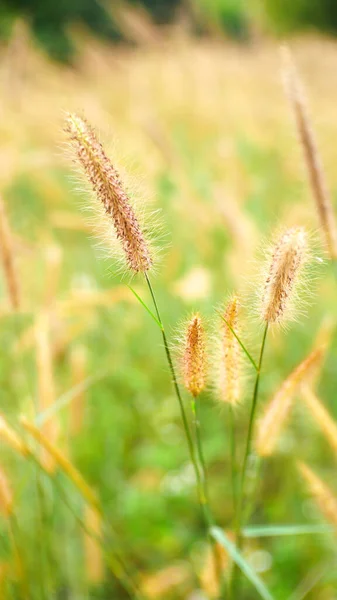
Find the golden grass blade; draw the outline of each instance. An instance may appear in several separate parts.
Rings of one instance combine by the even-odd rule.
[[[314,473],[308,465],[303,462],[299,461],[297,465],[300,473],[308,485],[310,491],[319,509],[328,522],[337,529],[337,500],[330,488]]]
[[[0,255],[1,259],[10,302],[13,310],[17,311],[20,307],[19,280],[15,264],[15,255],[12,236],[3,201],[0,198]]]
[[[84,545],[85,569],[87,580],[91,583],[98,583],[103,580],[104,572],[104,563],[101,545],[100,544],[97,539],[101,538],[102,530],[102,519],[98,512],[90,506],[85,506],[84,521],[86,529],[91,533],[84,533]]]
[[[2,468],[0,468],[0,511],[4,516],[8,518],[11,516],[13,508],[13,493],[11,487],[9,483],[8,478]]]
[[[79,472],[64,454],[46,438],[38,428],[32,423],[22,416],[20,419],[20,423],[51,456],[78,489],[82,495],[90,505],[100,511],[98,499],[90,487]]]
[[[4,441],[14,450],[18,453],[24,457],[26,457],[31,453],[28,447],[25,443],[20,437],[8,424],[2,415],[0,415],[0,439]]]
[[[311,389],[307,386],[302,386],[302,398],[306,406],[310,412],[315,422],[320,428],[325,438],[333,450],[337,453],[337,425],[327,410]]]
[[[299,386],[311,373],[316,364],[321,358],[323,350],[319,348],[310,353],[308,357],[301,362],[283,383],[279,390],[267,405],[258,425],[257,437],[255,445],[257,454],[261,456],[268,456],[273,453],[278,442],[281,433],[289,416],[293,401],[293,397]]]

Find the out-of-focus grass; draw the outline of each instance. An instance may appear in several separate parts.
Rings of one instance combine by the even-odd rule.
[[[243,337],[254,349],[261,330],[252,317],[249,285],[257,246],[281,223],[302,223],[317,230],[317,223],[279,74],[280,64],[276,43],[247,48],[211,43],[195,43],[177,36],[171,43],[135,51],[110,50],[88,40],[76,69],[58,67],[41,57],[22,40],[2,55],[0,182],[14,234],[25,314],[16,319],[3,312],[0,329],[0,407],[7,416],[15,419],[20,412],[33,413],[32,403],[37,391],[32,314],[43,310],[49,265],[46,258],[49,246],[59,245],[62,255],[60,278],[52,309],[52,335],[57,395],[72,387],[70,356],[75,343],[88,348],[88,376],[106,369],[108,373],[87,391],[83,427],[75,437],[67,434],[68,408],[62,410],[62,431],[59,442],[99,494],[128,557],[142,574],[148,591],[159,598],[192,598],[192,591],[201,586],[196,576],[203,561],[202,526],[178,412],[167,371],[157,328],[120,279],[111,260],[100,260],[91,238],[91,225],[85,214],[86,196],[76,193],[70,165],[64,157],[62,123],[64,110],[81,110],[100,131],[100,135],[134,192],[153,210],[160,209],[166,249],[156,274],[156,285],[165,323],[174,335],[177,324],[193,307],[215,321],[214,308],[235,289],[246,291]],[[49,483],[45,481],[46,515],[42,526],[38,524],[33,471],[4,449],[1,460],[17,493],[15,500],[34,598],[40,598],[38,582],[43,571],[49,598],[77,597],[124,598],[108,575],[90,588],[81,541],[83,534]],[[254,521],[260,523],[299,523],[318,518],[312,504],[308,501],[293,464],[293,457],[306,459],[334,482],[335,459],[302,409],[298,408],[284,436],[279,454],[265,462]],[[336,196],[337,176],[335,171],[337,126],[335,116],[337,47],[333,42],[313,39],[294,42],[294,53],[310,92],[311,107],[332,192]],[[297,363],[307,354],[325,317],[335,313],[336,291],[327,267],[323,265],[308,317],[269,337],[261,395],[265,401]],[[305,576],[323,562],[328,564],[333,555],[331,539],[305,536],[253,541],[247,554],[259,562],[276,599],[287,598]],[[208,393],[202,401],[202,421],[211,481],[211,499],[218,523],[227,529],[232,527],[228,418],[226,410],[214,402]],[[337,417],[335,402],[335,366],[337,345],[332,344],[318,390],[332,413]],[[331,599],[336,585],[333,572],[307,598]],[[247,395],[238,409],[241,442],[245,436],[251,380],[247,377]],[[83,510],[74,490],[66,489],[77,512]],[[145,300],[149,297],[141,280],[132,283]],[[107,302],[97,302],[99,293],[111,290]],[[165,582],[177,579],[177,587],[167,592]],[[0,552],[6,562],[7,546],[1,543]],[[3,306],[7,296],[1,279]],[[254,597],[248,587],[246,599]]]

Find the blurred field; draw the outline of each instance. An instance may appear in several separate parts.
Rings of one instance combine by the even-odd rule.
[[[23,310],[17,318],[9,314],[5,286],[1,280],[0,409],[13,423],[19,413],[33,415],[33,402],[44,383],[37,379],[36,361],[47,358],[43,348],[37,354],[33,323],[48,308],[52,325],[50,335],[56,399],[87,375],[96,377],[82,397],[58,412],[59,442],[98,493],[130,561],[141,573],[149,598],[210,598],[209,584],[199,577],[206,560],[201,521],[178,412],[156,327],[114,270],[114,263],[97,248],[85,210],[86,194],[76,192],[71,167],[65,155],[62,128],[64,111],[81,110],[97,129],[119,169],[126,174],[131,190],[155,210],[160,209],[165,250],[154,277],[165,321],[174,337],[182,319],[196,308],[215,324],[214,308],[236,289],[246,294],[243,336],[255,350],[261,327],[251,315],[256,249],[281,224],[303,224],[318,231],[318,224],[280,75],[280,58],[276,41],[245,47],[207,41],[197,43],[180,34],[168,42],[154,41],[138,51],[109,49],[87,39],[76,68],[55,66],[31,47],[28,37],[20,34],[1,55],[0,186],[14,234]],[[37,522],[33,473],[5,448],[0,461],[14,487],[23,548],[36,548],[27,555],[34,598],[39,598],[38,579],[42,567],[49,598],[124,598],[123,592],[92,557],[98,549],[83,541],[83,532],[58,498],[49,481],[45,480],[46,512],[43,524]],[[257,509],[253,516],[253,523],[318,523],[321,519],[295,468],[293,458],[306,460],[334,487],[336,459],[303,406],[299,401],[276,455],[265,462]],[[336,571],[329,568],[337,553],[329,536],[299,536],[253,540],[246,555],[266,580],[276,599],[332,600],[337,597]],[[337,42],[308,38],[292,41],[294,55],[308,90],[312,115],[333,197],[337,194],[336,150]],[[269,339],[261,395],[266,401],[292,369],[309,353],[322,326],[335,319],[336,289],[327,265],[317,268],[318,278],[308,315],[286,331],[276,331]],[[232,529],[227,411],[212,400],[211,390],[202,400],[205,451],[210,470],[212,502],[218,522],[226,529]],[[336,335],[332,340],[317,392],[336,419],[335,391]],[[247,393],[238,410],[243,438],[247,425],[247,402],[252,382],[247,367]],[[299,584],[323,571],[319,582],[307,595],[294,591]],[[5,566],[8,554],[7,541],[0,544],[0,558]],[[143,298],[149,298],[140,279],[132,284]],[[77,511],[83,511],[75,491],[67,490]],[[255,597],[247,584],[246,600]]]

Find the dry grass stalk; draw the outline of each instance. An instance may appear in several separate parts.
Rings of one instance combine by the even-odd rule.
[[[314,198],[331,259],[335,260],[337,257],[337,232],[332,203],[326,182],[324,172],[315,137],[308,112],[306,99],[302,85],[288,48],[283,48],[284,70],[286,89],[294,115],[297,130],[303,151],[311,188]]]
[[[261,456],[268,456],[272,454],[278,442],[279,437],[288,419],[293,402],[294,395],[297,390],[299,385],[310,375],[312,370],[321,357],[322,349],[316,349],[296,367],[283,383],[277,393],[267,405],[263,415],[258,424],[256,443],[255,445],[257,454]]]
[[[55,401],[56,397],[55,392],[55,386],[53,368],[53,359],[50,341],[50,318],[48,314],[44,313],[38,317],[35,329],[36,349],[36,360],[38,383],[38,389],[39,411],[43,412],[51,407]],[[43,434],[53,443],[57,442],[59,431],[59,424],[54,414],[53,416],[44,422],[42,429]],[[55,467],[55,460],[49,452],[43,451],[41,458],[42,463],[48,472],[52,472]]]
[[[309,410],[315,422],[320,428],[324,436],[333,450],[337,453],[337,425],[325,407],[322,403],[308,386],[302,386],[302,397],[306,406]]]
[[[46,308],[50,308],[56,298],[60,278],[62,259],[62,252],[60,247],[56,245],[51,245],[47,247],[45,257],[46,270],[45,275],[45,304]]]
[[[221,336],[219,342],[218,371],[218,396],[221,401],[227,403],[234,405],[239,401],[240,395],[240,385],[241,349],[238,341],[231,331],[231,329],[238,333],[238,315],[239,305],[237,297],[233,297],[228,304],[224,313],[224,317],[226,321],[221,320]]]
[[[214,554],[209,547],[207,549],[203,565],[200,574],[200,579],[202,588],[206,593],[208,598],[218,598],[221,593],[221,583],[216,576],[216,571],[214,563]],[[230,561],[229,556],[225,549],[217,543],[216,547],[216,551],[218,555],[221,566],[222,573],[229,573]]]
[[[319,509],[330,524],[337,528],[337,501],[335,496],[328,486],[313,472],[306,463],[298,461],[298,467],[299,471],[304,479],[307,483],[310,491]]]
[[[125,255],[127,265],[130,270],[136,273],[141,272],[147,272],[152,266],[153,262],[149,247],[129,198],[124,190],[119,175],[105,153],[93,130],[85,119],[74,114],[67,117],[66,124],[66,132],[69,136],[77,158],[97,197],[103,206],[106,213],[112,220],[117,238],[120,242]]]
[[[187,324],[183,357],[183,370],[184,384],[186,388],[191,394],[195,398],[202,392],[206,384],[206,368],[205,345],[205,334],[203,325],[199,315],[194,315]]]
[[[12,490],[7,477],[3,470],[0,468],[0,511],[4,516],[8,518],[12,514],[13,506],[13,495]]]
[[[100,537],[102,532],[102,522],[101,517],[95,509],[87,505],[85,508],[84,520],[86,527],[93,535],[85,532],[84,542],[85,564],[85,569],[87,580],[91,583],[98,583],[103,580],[104,572],[104,562],[100,545],[94,537]]]
[[[22,425],[34,438],[52,457],[57,464],[69,478],[77,488],[89,504],[94,508],[99,511],[99,504],[96,496],[90,487],[76,468],[62,452],[48,440],[35,425],[22,416],[20,420]]]
[[[87,378],[87,353],[86,348],[82,345],[77,345],[73,347],[70,356],[70,360],[72,381],[72,385],[75,387],[82,383]],[[70,405],[70,432],[72,435],[76,435],[82,430],[85,406],[85,391],[83,390],[77,393]]]
[[[15,265],[15,253],[14,251],[12,235],[8,221],[3,201],[0,198],[0,251],[2,264],[10,302],[13,310],[18,310],[20,306],[20,299],[18,278]]]
[[[26,457],[31,453],[28,447],[15,431],[8,425],[6,421],[2,415],[0,415],[0,439],[4,441],[14,450],[18,453],[24,457]]]
[[[301,271],[307,260],[308,254],[308,243],[306,231],[300,227],[295,227],[289,229],[282,233],[273,248],[262,295],[261,315],[264,321],[271,324],[280,322],[284,316],[287,309],[293,293],[296,288]]]

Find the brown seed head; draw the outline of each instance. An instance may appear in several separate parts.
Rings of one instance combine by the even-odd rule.
[[[323,351],[322,349],[316,349],[307,356],[292,372],[283,383],[278,391],[272,399],[266,406],[264,414],[259,422],[256,443],[256,450],[258,455],[263,456],[268,456],[272,454],[277,444],[280,435],[286,423],[292,407],[294,395],[300,385],[311,375],[312,371],[320,361]]]
[[[234,405],[239,401],[240,395],[240,371],[241,361],[240,348],[239,343],[231,330],[232,329],[237,333],[238,325],[238,312],[239,306],[237,297],[234,297],[229,303],[224,313],[224,317],[226,322],[222,320],[221,327],[220,348],[218,369],[218,395],[221,401],[227,403]]]
[[[295,227],[287,230],[282,234],[274,247],[271,258],[263,291],[261,313],[263,320],[271,324],[280,322],[284,316],[293,292],[298,282],[299,276],[303,267],[307,261],[308,253],[308,243],[306,231],[302,228],[296,228]]]
[[[93,130],[85,119],[73,114],[68,116],[65,129],[70,139],[77,158],[97,197],[102,204],[106,213],[112,220],[117,237],[120,242],[125,255],[127,266],[136,273],[149,271],[153,263],[149,247],[129,199],[123,188],[119,175],[105,153]]]
[[[330,196],[326,182],[323,168],[318,150],[314,133],[308,113],[306,100],[302,84],[288,48],[284,46],[283,50],[284,72],[285,86],[294,115],[296,127],[302,147],[308,174],[310,185],[325,236],[327,245],[331,259],[337,259],[337,230]]]
[[[337,530],[337,501],[333,493],[327,485],[311,470],[307,464],[299,461],[297,466],[302,476],[307,483],[311,493],[320,510],[329,523],[331,523]]]
[[[184,384],[187,390],[196,398],[203,390],[206,384],[206,365],[205,352],[204,329],[201,319],[198,315],[194,315],[187,325],[183,358],[183,368]]]

